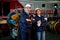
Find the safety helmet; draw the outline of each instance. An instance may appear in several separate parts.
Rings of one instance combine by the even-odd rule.
[[[35,10],[39,10],[37,9],[42,10],[40,8],[36,8]]]
[[[31,7],[31,5],[30,4],[26,4],[25,7]]]

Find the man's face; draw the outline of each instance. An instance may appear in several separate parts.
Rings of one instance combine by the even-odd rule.
[[[26,7],[26,9],[30,14],[31,10],[31,7]]]

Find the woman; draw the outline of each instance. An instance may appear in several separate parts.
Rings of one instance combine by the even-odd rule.
[[[45,30],[46,28],[45,27],[47,18],[45,18],[45,17],[41,15],[41,11],[40,8],[36,8],[35,13],[36,11],[35,18],[34,16],[35,20],[34,24],[36,24],[35,27],[36,25],[35,29],[37,38],[37,40],[45,40]]]

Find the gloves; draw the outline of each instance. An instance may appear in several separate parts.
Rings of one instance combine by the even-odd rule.
[[[43,18],[46,20],[47,22],[47,18]]]
[[[26,21],[32,21],[30,19],[26,19]]]

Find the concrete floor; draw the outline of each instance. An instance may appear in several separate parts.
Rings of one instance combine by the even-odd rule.
[[[60,34],[52,33],[50,32],[46,32],[46,40],[60,40]],[[3,35],[0,30],[0,40],[11,40],[11,37],[9,36],[3,36]]]

